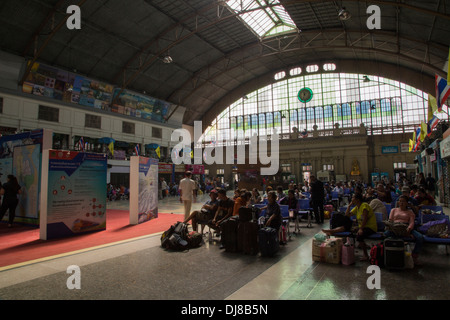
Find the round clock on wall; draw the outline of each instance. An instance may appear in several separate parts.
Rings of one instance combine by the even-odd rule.
[[[311,89],[309,88],[302,88],[298,93],[298,98],[300,102],[302,102],[306,103],[312,100],[313,96],[313,93]]]

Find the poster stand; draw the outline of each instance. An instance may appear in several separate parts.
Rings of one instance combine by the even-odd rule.
[[[89,153],[58,150],[44,150],[42,157],[41,182],[40,211],[40,239],[45,240],[72,236],[106,229],[106,188],[107,158],[105,154]]]
[[[130,159],[130,201],[129,205],[130,221],[129,219],[131,225],[136,225],[153,219],[158,217],[158,160],[156,159],[139,156],[132,156]]]

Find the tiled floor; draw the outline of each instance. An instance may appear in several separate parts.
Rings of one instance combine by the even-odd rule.
[[[450,299],[450,257],[443,246],[425,245],[421,259],[425,265],[413,269],[398,271],[381,270],[380,277],[381,289],[368,289],[367,282],[371,274],[367,273],[368,263],[358,262],[351,266],[338,265],[313,262],[311,257],[312,239],[322,226],[313,224],[313,228],[301,228],[301,233],[292,236],[288,244],[282,247],[277,255],[271,258],[245,255],[241,253],[230,253],[220,250],[217,242],[206,242],[199,248],[183,252],[169,252],[160,248],[160,234],[152,235],[91,249],[0,272],[0,299],[7,300],[11,299],[106,300],[112,299],[125,300],[313,300],[423,300]],[[80,266],[81,290],[70,290],[66,287],[71,274],[67,274],[67,268],[72,265]],[[182,207],[175,198],[161,200],[159,207],[161,212],[182,214]],[[115,208],[127,209],[128,203],[124,201],[108,204]],[[199,208],[206,197],[192,207]]]

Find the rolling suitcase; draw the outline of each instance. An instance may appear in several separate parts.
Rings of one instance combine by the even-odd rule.
[[[258,232],[259,228],[258,223],[254,222],[240,222],[238,226],[238,251],[242,251],[245,254],[251,254],[249,255],[257,254],[259,250],[258,243]]]
[[[400,239],[388,238],[384,240],[384,264],[386,268],[391,269],[405,269],[405,248],[404,241]]]
[[[236,217],[232,217],[224,221],[221,225],[221,237],[222,243],[225,247],[225,251],[230,252],[237,252],[238,250],[238,227],[239,221]]]
[[[268,227],[263,227],[265,228],[260,229],[258,235],[259,248],[262,256],[272,256],[276,254],[278,252],[279,248],[278,236],[277,233],[278,233],[276,229]]]

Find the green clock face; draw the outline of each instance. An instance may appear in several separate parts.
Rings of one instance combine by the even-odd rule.
[[[298,97],[299,101],[306,103],[312,100],[313,96],[313,93],[311,89],[309,88],[302,88],[298,93]]]

